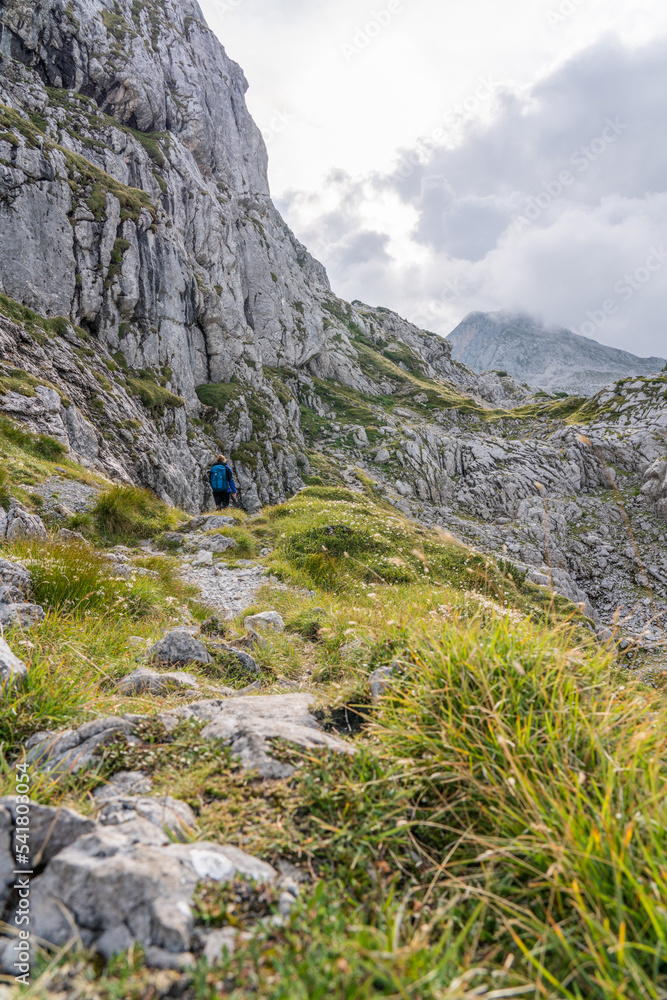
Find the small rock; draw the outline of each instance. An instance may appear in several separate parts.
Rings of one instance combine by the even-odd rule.
[[[379,668],[372,673],[369,678],[369,684],[372,700],[376,703],[391,688],[391,684],[396,668],[392,665]]]
[[[25,628],[43,622],[45,618],[45,612],[41,606],[28,603],[0,603],[0,626],[5,627],[15,624],[17,624]]]
[[[165,542],[174,545],[182,545],[184,541],[184,535],[179,532],[165,532],[162,537]]]
[[[243,668],[253,673],[259,673],[260,669],[254,658],[247,653],[230,645],[222,644],[223,649],[234,656]]]
[[[102,803],[97,819],[104,826],[120,826],[124,832],[128,828],[125,824],[134,823],[139,819],[147,821],[162,830],[166,830],[174,837],[182,841],[190,840],[197,825],[196,818],[192,810],[186,803],[169,796],[119,796],[107,799]]]
[[[391,454],[387,449],[383,448],[377,452],[374,458],[374,462],[377,464],[383,464],[387,462],[391,459]]]
[[[158,969],[178,971],[182,971],[194,967],[196,963],[194,955],[190,952],[173,952],[154,946],[149,946],[145,951],[145,959],[147,967]]]
[[[223,527],[235,526],[236,522],[232,516],[216,514],[214,515],[210,515],[203,518],[203,525],[206,530],[210,530]]]
[[[115,774],[108,783],[94,790],[93,796],[99,805],[117,798],[128,796],[145,795],[149,792],[153,782],[147,772],[141,771],[122,771]]]
[[[256,632],[262,628],[270,628],[277,632],[283,632],[285,628],[285,624],[279,613],[274,610],[271,610],[246,617],[244,621],[244,626],[247,630]]]
[[[201,549],[197,554],[193,561],[192,565],[195,567],[213,566],[213,552]]]
[[[67,543],[82,544],[87,546],[91,546],[88,541],[81,533],[64,528],[61,528],[56,535],[56,540]]]
[[[211,663],[211,657],[203,642],[195,638],[188,632],[182,629],[175,629],[165,634],[148,652],[148,656],[166,663],[183,664],[194,662]]]
[[[294,895],[289,890],[281,893],[278,903],[278,912],[283,917],[287,917],[289,916],[297,901]]]
[[[206,941],[203,954],[207,962],[210,967],[217,965],[222,960],[225,950],[230,957],[234,954],[239,933],[237,928],[229,926],[209,932],[206,936]]]
[[[0,687],[5,695],[8,689],[15,685],[19,686],[26,680],[28,673],[28,669],[25,663],[16,657],[4,639],[0,637]]]
[[[10,587],[14,587],[18,593],[26,595],[30,592],[31,580],[30,573],[24,566],[19,563],[4,559],[0,559],[0,582],[3,586]]]
[[[120,680],[116,686],[116,691],[125,696],[134,696],[146,694],[151,694],[159,696],[165,696],[176,690],[183,689],[197,690],[198,686],[196,679],[187,673],[181,672],[162,673],[144,668],[139,668]]]
[[[40,517],[31,513],[23,504],[16,500],[12,500],[7,514],[5,534],[8,541],[33,538],[47,538],[47,532],[44,523]]]

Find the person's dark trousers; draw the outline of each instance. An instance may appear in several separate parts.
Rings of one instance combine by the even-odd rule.
[[[214,501],[217,509],[228,508],[230,504],[230,492],[226,491],[213,490]]]

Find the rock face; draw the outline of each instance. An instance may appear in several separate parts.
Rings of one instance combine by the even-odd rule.
[[[330,378],[374,396],[387,390],[383,369],[362,364],[366,343],[385,342],[401,364],[414,364],[413,351],[425,375],[442,375],[495,403],[517,400],[526,390],[490,375],[484,383],[451,359],[449,345],[388,312],[340,302],[331,293],[325,271],[297,241],[275,209],[269,195],[264,144],[244,104],[245,78],[207,27],[195,0],[135,3],[130,0],[11,0],[0,7],[0,287],[6,298],[0,312],[0,410],[63,443],[77,459],[118,479],[150,485],[161,497],[198,512],[212,503],[203,472],[221,448],[232,458],[244,508],[251,512],[300,488],[308,471],[300,409],[312,396],[313,378]],[[32,320],[19,305],[41,314]]]
[[[605,346],[564,328],[548,327],[530,316],[502,312],[494,313],[473,312],[446,338],[452,349],[452,356],[475,371],[503,370],[521,381],[551,392],[565,392],[575,395],[592,395],[605,386],[626,376],[655,374],[665,368],[665,358],[641,358],[624,351]]]

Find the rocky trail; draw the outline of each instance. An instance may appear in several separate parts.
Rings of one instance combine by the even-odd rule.
[[[146,964],[153,969],[183,971],[193,967],[202,955],[212,966],[246,934],[232,926],[207,930],[195,925],[193,899],[196,887],[252,880],[251,896],[268,892],[275,903],[274,924],[287,917],[300,891],[289,864],[277,868],[234,847],[201,839],[197,819],[188,803],[168,795],[151,795],[152,779],[146,770],[116,770],[109,779],[95,787],[90,808],[85,815],[68,808],[34,805],[31,814],[31,855],[38,872],[31,882],[31,923],[33,935],[52,950],[71,944],[74,936],[86,949],[107,959],[139,940],[144,946]],[[280,614],[269,610],[244,619],[245,637],[233,644],[205,637],[195,625],[172,629],[137,658],[138,666],[115,685],[124,712],[95,718],[75,728],[33,733],[26,743],[26,763],[34,783],[41,775],[58,784],[82,775],[95,774],[110,747],[122,754],[138,751],[168,749],[184,727],[216,755],[226,747],[236,765],[264,782],[288,779],[296,767],[274,753],[274,740],[300,747],[353,755],[354,745],[322,729],[312,711],[316,699],[312,692],[267,693],[251,681],[259,669],[249,650],[264,642],[262,635],[285,630]],[[207,516],[189,522],[179,540],[193,554],[184,556],[180,567],[185,580],[199,589],[202,603],[222,619],[229,620],[253,604],[259,589],[266,581],[264,568],[249,561],[239,569],[212,565],[213,554],[235,547],[232,540],[215,532],[235,521],[231,517]],[[0,943],[0,964],[10,973],[15,959],[16,908],[14,858],[20,855],[20,796],[0,799],[0,906],[10,919]],[[26,605],[13,599],[30,594],[30,573],[19,563],[3,559],[0,569],[6,588],[0,593],[8,622],[20,620]],[[216,686],[202,672],[222,650],[248,675],[248,687],[238,690]],[[142,571],[131,563],[138,554],[163,555],[146,542],[137,551],[118,545],[105,555],[121,578]],[[28,669],[0,637],[0,674],[3,687],[24,682]],[[153,716],[133,711],[133,698],[172,698],[180,703]],[[47,535],[38,516],[22,524],[22,537]],[[65,540],[76,547],[88,545],[83,537],[69,531]],[[182,699],[205,694],[194,702]],[[77,490],[68,490],[70,502]]]

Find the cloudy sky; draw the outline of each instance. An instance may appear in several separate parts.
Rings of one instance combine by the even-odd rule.
[[[522,310],[636,354],[667,356],[667,114],[667,5],[658,0],[407,0],[199,0],[209,23],[249,79],[248,104],[268,143],[273,198],[295,232],[327,267],[335,291],[343,297],[391,307],[426,328],[446,335],[470,310]]]

